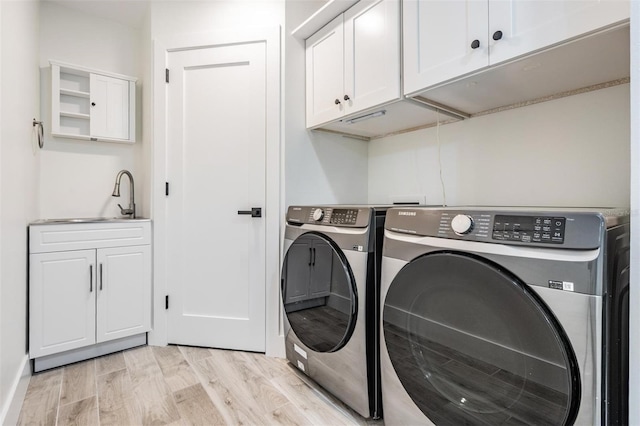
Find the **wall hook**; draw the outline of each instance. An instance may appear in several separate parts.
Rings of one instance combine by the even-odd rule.
[[[32,124],[33,127],[38,126],[37,131],[38,147],[42,149],[44,145],[44,137],[43,122],[41,121],[37,121],[34,117]]]

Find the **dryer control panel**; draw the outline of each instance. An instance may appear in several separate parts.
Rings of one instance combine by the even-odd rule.
[[[600,247],[603,231],[606,227],[606,219],[602,211],[582,209],[572,209],[524,210],[527,208],[505,208],[501,210],[479,207],[466,209],[452,208],[400,207],[388,210],[384,229],[396,232],[431,237],[501,244],[580,249],[591,249]]]
[[[552,216],[535,216],[495,215],[492,233],[492,238],[496,240],[509,241],[533,242],[555,244],[561,244],[564,242],[566,221],[566,217]]]

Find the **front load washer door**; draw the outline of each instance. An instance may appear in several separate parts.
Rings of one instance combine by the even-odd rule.
[[[548,308],[530,288],[513,275],[499,266],[479,257],[457,252],[434,252],[417,258],[407,264],[392,281],[384,302],[383,318],[384,342],[395,372],[407,393],[427,418],[437,425],[458,424],[534,424],[565,425],[574,422],[580,401],[580,377],[574,352],[562,328]]]
[[[286,254],[283,266],[281,289],[285,312],[293,330],[302,343],[312,350],[318,352],[333,352],[339,350],[349,341],[354,329],[357,315],[358,297],[353,274],[344,254],[336,244],[323,234],[311,232],[302,235],[293,242]]]

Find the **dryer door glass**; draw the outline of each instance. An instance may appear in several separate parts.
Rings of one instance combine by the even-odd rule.
[[[293,330],[302,343],[316,352],[333,352],[344,346],[348,341],[354,329],[357,312],[357,296],[353,274],[344,254],[339,247],[324,235],[313,233],[306,233],[295,240],[288,250],[284,261],[282,275],[282,294],[285,312]]]
[[[419,257],[405,266],[392,281],[384,302],[383,319],[384,340],[391,362],[402,385],[418,407],[434,424],[571,424],[575,418],[580,399],[579,374],[575,355],[563,330],[551,312],[530,287],[505,270],[484,259],[466,254],[451,252],[436,252]]]

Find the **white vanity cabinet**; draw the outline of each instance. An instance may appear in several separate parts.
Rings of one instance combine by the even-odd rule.
[[[306,122],[309,129],[356,113],[396,99],[400,98],[400,8],[398,0],[361,0],[311,36],[306,41]]]
[[[32,224],[29,228],[29,357],[36,360],[36,371],[146,343],[146,332],[151,330],[151,223],[147,220],[124,220],[90,223],[50,223]]]
[[[130,143],[135,142],[135,96],[136,78],[57,62],[51,61],[51,103],[52,121],[51,130],[52,136],[87,140]]]
[[[408,96],[436,84],[561,43],[623,21],[629,18],[629,2],[619,0],[557,0],[552,1],[530,0],[403,0],[404,93]]]

